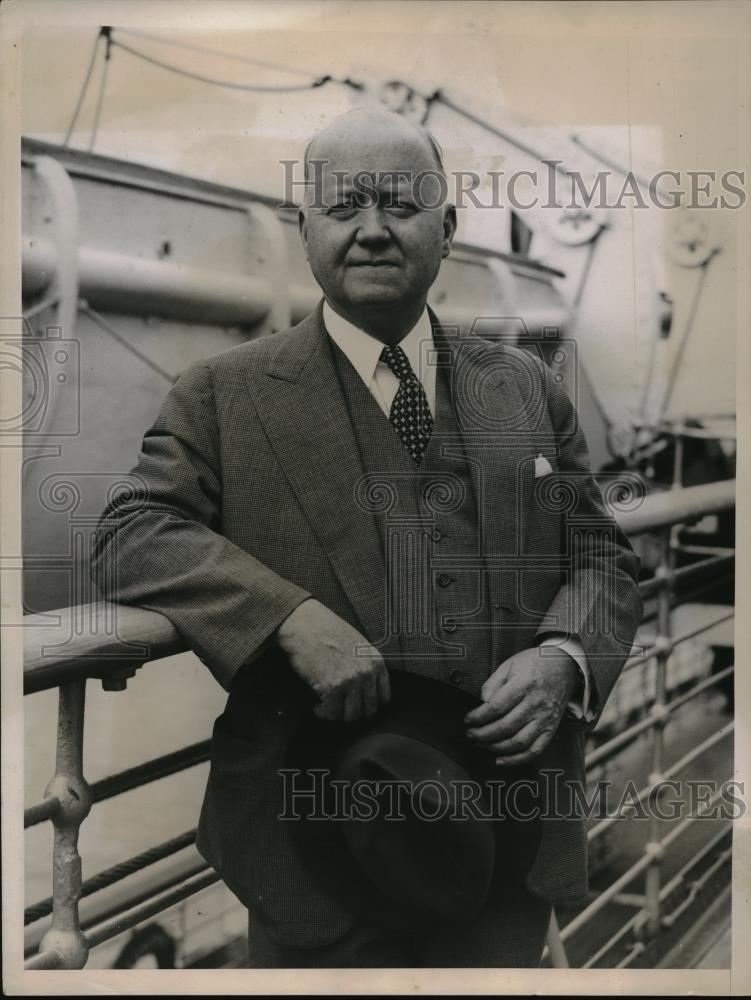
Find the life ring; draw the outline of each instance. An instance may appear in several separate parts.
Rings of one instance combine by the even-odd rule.
[[[153,923],[134,930],[129,940],[125,943],[113,965],[114,969],[132,969],[143,959],[151,956],[155,959],[157,969],[175,969],[176,944],[171,935],[158,923]]]

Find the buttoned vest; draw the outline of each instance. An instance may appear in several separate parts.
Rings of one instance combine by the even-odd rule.
[[[492,629],[496,626],[489,611],[486,574],[482,559],[480,533],[473,481],[451,401],[450,366],[438,366],[433,433],[419,466],[415,464],[387,418],[343,352],[331,341],[330,345],[365,473],[353,501],[375,519],[384,552],[385,633],[375,644],[391,666],[423,674],[454,684],[477,695],[492,670]]]

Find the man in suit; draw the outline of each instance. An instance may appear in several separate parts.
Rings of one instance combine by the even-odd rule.
[[[446,198],[440,149],[430,134],[387,111],[355,110],[338,119],[314,139],[306,152],[307,193],[300,214],[301,242],[325,300],[294,329],[229,350],[190,368],[176,383],[145,440],[134,474],[144,487],[111,502],[98,529],[93,568],[105,598],[158,610],[171,620],[230,695],[213,732],[210,775],[199,826],[198,847],[249,910],[251,963],[254,967],[529,966],[539,962],[552,903],[586,891],[586,839],[583,820],[550,813],[542,820],[539,846],[525,878],[502,885],[467,926],[426,926],[406,935],[341,895],[302,852],[290,824],[280,821],[286,751],[312,701],[320,721],[353,725],[376,716],[390,698],[390,670],[401,669],[436,679],[477,697],[478,705],[466,718],[466,738],[495,757],[499,773],[523,764],[583,786],[583,733],[597,718],[630,648],[641,613],[635,555],[603,504],[571,402],[545,366],[527,352],[442,329],[426,298],[453,241],[457,216]]]

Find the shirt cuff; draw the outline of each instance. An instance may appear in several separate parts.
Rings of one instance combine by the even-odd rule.
[[[548,636],[539,644],[553,646],[569,655],[577,665],[582,679],[581,694],[570,701],[567,707],[568,712],[576,719],[591,722],[595,717],[595,713],[591,705],[591,682],[590,673],[585,652],[580,642],[575,637],[562,635]]]

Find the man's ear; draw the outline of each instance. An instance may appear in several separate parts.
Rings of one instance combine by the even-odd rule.
[[[443,224],[444,235],[442,249],[442,257],[445,258],[450,254],[453,240],[457,227],[456,208],[452,205],[446,208],[444,215]]]
[[[301,208],[298,213],[298,223],[299,231],[303,247],[305,257],[308,259],[307,239],[307,222],[304,210]]]

